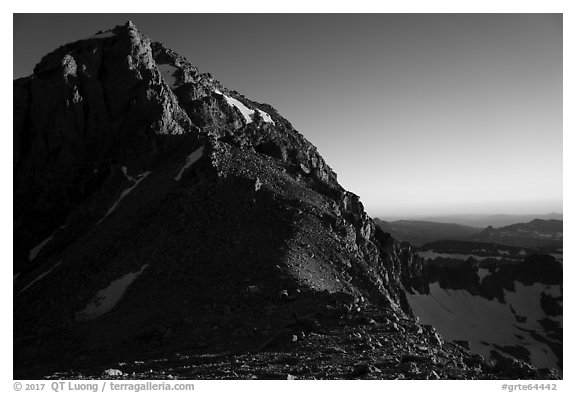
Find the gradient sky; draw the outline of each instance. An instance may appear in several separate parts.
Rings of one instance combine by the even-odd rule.
[[[562,14],[279,14],[275,15],[257,14],[216,15],[212,14],[62,14],[14,16],[14,78],[28,75],[43,55],[60,45],[112,27],[131,18],[143,33],[185,56],[203,72],[210,72],[226,86],[254,100],[271,104],[314,144],[335,172],[344,187],[360,196],[369,214],[380,217],[472,213],[543,213],[562,210]]]

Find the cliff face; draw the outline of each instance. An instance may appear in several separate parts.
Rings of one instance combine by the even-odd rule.
[[[130,23],[63,46],[41,59],[32,76],[14,81],[14,290],[15,374],[24,377],[72,367],[94,367],[138,354],[164,353],[254,351],[269,347],[279,337],[296,329],[315,331],[324,319],[375,308],[385,315],[377,322],[394,328],[389,333],[407,342],[413,329],[433,349],[451,356],[471,356],[458,349],[445,348],[432,327],[424,331],[404,313],[409,311],[401,279],[410,274],[412,253],[380,230],[366,214],[357,196],[343,189],[316,149],[269,105],[257,103],[225,87],[174,52],[149,40]],[[472,377],[480,371],[471,368],[459,377]]]
[[[14,158],[15,234],[18,256],[15,260],[17,268],[25,267],[29,250],[64,224],[72,209],[97,192],[109,180],[114,167],[125,165],[136,171],[142,171],[153,166],[172,149],[169,136],[187,134],[193,129],[192,123],[163,79],[155,64],[149,40],[130,25],[63,46],[43,58],[35,68],[33,76],[14,81]]]

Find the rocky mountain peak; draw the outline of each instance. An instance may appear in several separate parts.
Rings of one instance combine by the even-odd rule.
[[[65,244],[75,243],[93,225],[101,222],[106,203],[128,183],[137,183],[138,174],[160,172],[201,148],[205,169],[197,174],[201,179],[226,177],[241,178],[267,186],[273,194],[296,197],[296,204],[310,204],[309,211],[338,236],[345,236],[348,249],[360,259],[364,254],[378,262],[374,225],[363,209],[358,196],[344,190],[337,182],[336,176],[314,147],[269,105],[255,102],[223,86],[209,74],[201,72],[186,59],[159,43],[153,42],[129,23],[62,46],[45,56],[35,68],[32,76],[14,81],[14,128],[16,216],[15,237],[18,251],[14,266],[17,271],[35,271],[39,262],[63,249],[32,252],[35,246],[56,233],[66,238]],[[383,282],[375,286],[384,298],[390,297]],[[63,235],[60,228],[77,226],[73,234]],[[257,162],[269,166],[269,170],[253,167]],[[374,277],[375,283],[382,279]]]
[[[126,27],[130,29],[137,30],[137,29],[134,23],[130,20],[128,20],[125,25]]]

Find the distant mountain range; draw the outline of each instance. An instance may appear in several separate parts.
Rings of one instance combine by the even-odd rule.
[[[548,220],[536,219],[527,223],[522,223],[514,224],[500,228],[487,227],[479,233],[472,236],[471,239],[483,242],[495,243],[505,245],[536,248],[553,246],[562,249],[563,235],[563,221],[559,220]]]
[[[543,247],[553,250],[562,249],[563,231],[563,221],[554,219],[535,219],[527,223],[517,223],[499,228],[489,226],[484,229],[453,223],[402,220],[389,222],[376,219],[375,223],[385,232],[389,233],[398,240],[408,242],[414,246],[420,246],[426,243],[439,240],[465,240],[538,249]]]
[[[455,215],[429,216],[397,217],[399,216],[387,217],[385,221],[397,221],[401,220],[420,221],[455,224],[483,228],[490,226],[497,228],[518,223],[526,223],[536,219],[551,220],[563,220],[563,213],[551,212],[553,213],[541,214],[518,215],[504,214],[491,214],[487,215],[479,214]]]
[[[392,234],[393,237],[401,241],[408,241],[411,245],[418,246],[435,240],[456,239],[460,239],[467,238],[480,233],[482,228],[475,227],[451,223],[445,223],[425,221],[419,221],[401,220],[390,222],[374,219],[375,223],[385,232]]]

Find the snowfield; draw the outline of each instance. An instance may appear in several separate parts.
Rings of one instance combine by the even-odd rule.
[[[111,282],[109,286],[99,291],[95,296],[90,304],[82,311],[77,314],[77,319],[82,320],[91,320],[97,318],[113,309],[121,299],[126,290],[147,267],[148,265],[144,264],[139,271],[133,273],[129,273],[119,279]]]
[[[406,293],[408,301],[414,313],[422,322],[433,325],[445,338],[452,340],[467,340],[472,350],[490,359],[490,351],[496,350],[506,357],[510,355],[497,350],[494,345],[523,347],[530,351],[530,361],[537,367],[551,367],[558,368],[557,359],[549,346],[533,337],[531,332],[545,337],[552,342],[558,342],[549,337],[547,332],[538,321],[547,317],[540,305],[541,294],[545,293],[555,297],[561,294],[561,286],[549,286],[538,283],[528,286],[518,282],[514,283],[514,291],[504,290],[505,303],[471,295],[468,291],[444,289],[435,281],[430,286],[430,295]],[[548,317],[562,326],[562,317]]]

